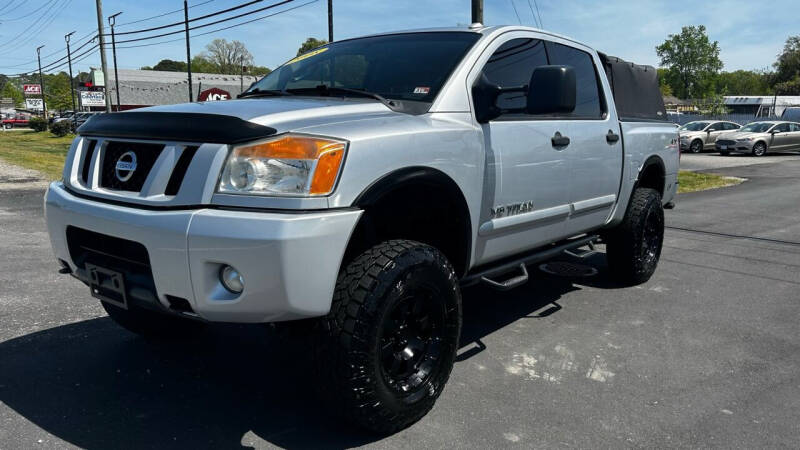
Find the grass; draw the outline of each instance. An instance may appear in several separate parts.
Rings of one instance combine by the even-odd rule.
[[[684,193],[700,191],[719,188],[738,184],[742,182],[742,178],[728,177],[706,173],[700,173],[689,171],[680,171],[678,175],[679,186],[678,193]]]
[[[60,179],[66,155],[74,136],[56,137],[48,132],[18,131],[0,132],[0,159],[13,164],[39,171],[51,180]]]

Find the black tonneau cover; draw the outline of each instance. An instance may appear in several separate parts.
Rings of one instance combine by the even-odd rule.
[[[639,65],[625,61],[620,58],[599,53],[603,65],[611,86],[619,118],[622,121],[667,121],[668,119],[659,86],[657,71],[654,67],[650,66]]]

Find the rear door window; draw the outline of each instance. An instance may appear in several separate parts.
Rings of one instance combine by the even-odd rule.
[[[581,50],[561,44],[550,42],[546,42],[547,51],[550,65],[563,65],[572,67],[575,71],[577,88],[576,97],[576,106],[574,111],[566,116],[573,118],[603,118],[606,109],[601,105],[601,91],[599,85],[599,81],[593,60],[590,54]]]

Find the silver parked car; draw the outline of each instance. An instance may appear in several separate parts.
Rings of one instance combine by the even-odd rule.
[[[800,123],[781,121],[752,122],[741,128],[737,132],[721,135],[716,141],[716,149],[722,155],[727,155],[732,152],[743,153],[750,153],[755,156],[762,156],[769,151],[777,152],[786,151],[800,151]]]
[[[740,129],[740,125],[732,122],[724,121],[694,121],[686,124],[679,128],[680,138],[680,145],[682,152],[687,150],[693,153],[698,153],[704,150],[713,150],[718,136],[724,133]]]

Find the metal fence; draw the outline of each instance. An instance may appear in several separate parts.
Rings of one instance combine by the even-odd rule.
[[[729,121],[744,125],[751,122],[759,121],[780,120],[780,116],[755,116],[754,114],[740,113],[741,114],[733,113],[732,114],[712,115],[682,114],[668,114],[670,120],[674,123],[681,125],[694,121],[709,120]]]

